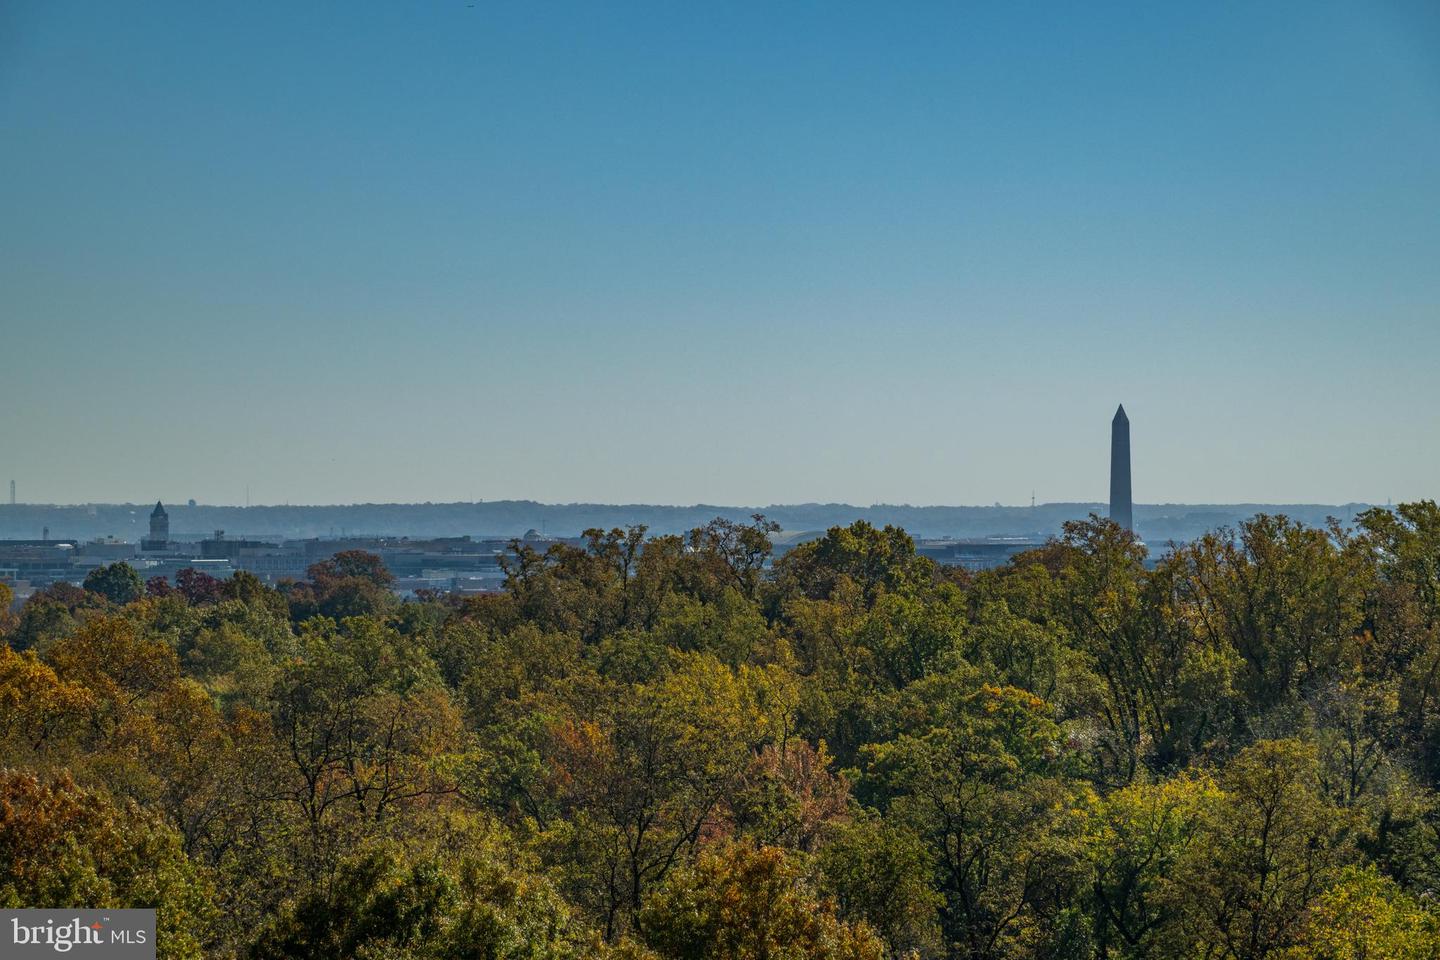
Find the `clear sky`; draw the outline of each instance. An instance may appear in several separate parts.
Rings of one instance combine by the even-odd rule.
[[[548,501],[978,503],[1105,498],[1110,415],[1122,400],[1131,416],[1137,501],[1397,501],[1440,495],[1440,5],[1433,3],[654,3],[234,3],[8,0],[0,6],[0,484],[14,476],[23,501],[175,500],[274,503],[530,498]]]

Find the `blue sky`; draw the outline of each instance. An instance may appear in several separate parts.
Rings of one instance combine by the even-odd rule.
[[[0,12],[0,479],[17,478],[22,501],[173,500],[282,503],[530,498],[552,501],[1013,503],[1105,497],[1109,416],[1121,400],[1132,417],[1137,501],[1397,501],[1440,494],[1440,8],[1431,3],[1075,4],[124,3],[9,0]]]

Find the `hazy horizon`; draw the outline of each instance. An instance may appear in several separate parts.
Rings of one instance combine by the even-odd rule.
[[[645,526],[652,534],[688,532],[720,516],[743,524],[759,512],[789,533],[816,532],[865,520],[878,527],[894,524],[918,538],[981,538],[995,536],[1048,536],[1060,534],[1066,521],[1109,515],[1105,503],[1079,501],[1017,505],[946,505],[811,503],[757,505],[544,503],[519,501],[398,504],[262,505],[167,504],[171,537],[184,541],[210,537],[215,530],[225,530],[227,537],[268,541],[340,536],[435,537],[512,537],[534,530],[553,536],[579,536],[585,529]],[[1350,524],[1369,504],[1138,504],[1134,505],[1135,528],[1152,546],[1191,539],[1221,527],[1232,528],[1259,513],[1282,514],[1310,527],[1323,527],[1331,517]],[[148,531],[151,503],[63,505],[24,504],[0,508],[0,538],[33,539],[46,532],[53,539],[80,539],[111,536],[135,542]]]
[[[471,506],[491,504],[533,504],[545,507],[565,507],[586,506],[619,507],[635,506],[686,509],[705,507],[732,509],[813,506],[866,508],[881,507],[898,507],[918,509],[1023,509],[1032,507],[1105,506],[1104,500],[1067,499],[1017,503],[926,503],[895,501],[877,501],[867,504],[848,501],[823,501],[817,500],[762,503],[707,501],[670,502],[629,500],[613,501],[580,500],[564,501],[547,501],[530,498],[497,498],[493,500],[417,501],[381,501],[373,500],[318,502],[240,503],[196,501],[195,507],[238,509],[328,508],[366,506]],[[1195,507],[1335,506],[1339,507],[1384,505],[1379,501],[1361,500],[1338,502],[1316,501],[1210,501],[1171,501],[1135,502],[1135,508]],[[167,508],[187,506],[189,500],[160,498],[143,500],[99,500],[75,502],[53,502],[17,500],[15,506],[69,508],[100,506],[127,507],[150,507],[158,501]],[[0,502],[0,509],[11,504]]]

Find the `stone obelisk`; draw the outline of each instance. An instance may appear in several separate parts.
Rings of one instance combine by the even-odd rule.
[[[1133,530],[1130,448],[1130,428],[1129,421],[1122,404],[1118,408],[1112,421],[1112,431],[1109,516],[1114,521],[1127,530]]]

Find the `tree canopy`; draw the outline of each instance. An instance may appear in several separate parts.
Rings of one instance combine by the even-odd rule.
[[[1069,960],[1420,960],[1440,953],[1440,508],[1426,500],[1319,528],[1265,515],[1153,556],[1123,528],[1093,517],[993,571],[937,567],[901,529],[855,522],[775,556],[772,522],[716,520],[681,536],[648,536],[644,527],[588,530],[577,545],[513,543],[501,592],[399,600],[378,557],[352,550],[314,564],[305,579],[271,586],[243,573],[223,582],[196,571],[147,585],[124,563],[37,593],[0,625],[0,899],[7,906],[155,906],[161,957],[462,958]]]

